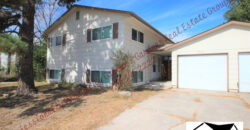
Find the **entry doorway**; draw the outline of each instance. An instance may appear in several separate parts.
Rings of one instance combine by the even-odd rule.
[[[171,81],[172,79],[171,75],[172,77],[172,60],[171,56],[166,56],[163,58],[162,67],[163,65],[162,70],[162,76],[163,80],[167,81]]]

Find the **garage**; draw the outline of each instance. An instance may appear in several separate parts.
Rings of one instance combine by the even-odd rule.
[[[178,87],[181,88],[204,89],[207,90],[214,90],[227,91],[227,79],[228,81],[227,74],[228,67],[227,64],[227,54],[220,54],[216,55],[204,55],[184,56],[178,56]]]
[[[240,53],[239,56],[239,91],[242,92],[250,92],[250,53]]]
[[[171,71],[172,79],[171,84],[173,88],[182,88],[197,89],[222,91],[233,92],[246,92],[250,93],[250,27],[250,23],[235,21],[231,21],[204,32],[179,42],[173,45],[161,47],[155,50],[153,54],[157,54],[167,56],[171,56]]]

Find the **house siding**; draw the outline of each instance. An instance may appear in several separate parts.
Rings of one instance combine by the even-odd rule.
[[[122,49],[132,54],[133,55],[137,52],[141,52],[149,47],[149,45],[153,45],[160,40],[164,41],[165,40],[163,36],[161,36],[150,28],[131,16],[127,14],[117,13],[107,11],[93,10],[81,8],[75,8],[70,11],[64,18],[63,22],[53,28],[51,32],[47,35],[50,37],[61,36],[67,34],[66,42],[66,46],[56,46],[48,48],[47,55],[47,68],[52,69],[65,69],[65,78],[66,82],[82,83],[86,83],[86,73],[87,69],[94,70],[111,70],[114,66],[111,59],[113,52],[118,49]],[[87,30],[101,27],[111,25],[118,22],[119,23],[118,28],[118,39],[113,39],[113,38],[88,42],[87,41]],[[144,70],[144,82],[133,85],[138,85],[146,83],[153,79],[159,79],[161,75],[158,71],[153,77],[151,76],[152,70],[152,65]],[[144,43],[137,42],[131,39],[131,32],[132,28],[136,29],[144,33]],[[151,54],[137,61],[136,60],[136,64],[140,64],[145,61],[146,61],[148,56],[152,57],[154,55]],[[75,12],[80,10],[80,19],[76,21],[75,16],[76,18]]]
[[[177,87],[177,61],[178,55],[197,54],[210,54],[223,53],[227,53],[228,55],[228,74],[228,79],[229,91],[233,91],[238,90],[238,53],[241,52],[246,52],[246,51],[250,52],[250,29],[249,27],[247,28],[243,26],[237,25],[232,25],[218,30],[209,34],[192,41],[189,42],[184,45],[177,47],[172,50],[172,83],[173,87]]]
[[[47,67],[50,69],[65,69],[65,77],[67,82],[86,83],[86,73],[87,69],[93,70],[102,69],[109,69],[111,70],[113,66],[112,62],[110,58],[112,55],[112,51],[122,47],[124,42],[123,39],[123,33],[121,33],[124,29],[123,25],[124,25],[123,15],[102,11],[90,10],[80,8],[82,9],[77,9],[71,10],[71,14],[65,19],[65,21],[55,28],[49,35],[49,37],[52,37],[60,35],[67,34],[66,42],[66,46],[56,46],[48,48],[47,55]],[[112,39],[112,38],[94,41],[87,43],[87,29],[92,29],[109,25],[117,22],[119,23],[119,33],[118,39]],[[80,11],[80,19],[78,20],[75,19],[75,14],[76,10]]]
[[[124,42],[124,50],[134,55],[137,53],[139,53],[147,49],[151,46],[153,46],[161,40],[161,41],[165,41],[164,37],[161,36],[144,24],[143,24],[134,18],[132,17],[128,17],[125,21],[125,28],[124,33],[125,37]],[[153,70],[152,65],[149,67],[148,67],[144,70],[143,71],[144,82],[138,84],[140,84],[147,83],[153,80],[157,80],[161,78],[161,72],[158,72],[158,69],[153,75]],[[132,28],[143,33],[144,33],[144,43],[141,43],[132,39]],[[152,54],[148,54],[142,58],[138,60],[135,59],[136,63],[135,62],[135,66],[139,65],[146,61],[148,57],[152,58],[154,55],[158,60],[158,57],[162,57],[159,55]],[[158,67],[158,62],[156,62],[156,66]]]

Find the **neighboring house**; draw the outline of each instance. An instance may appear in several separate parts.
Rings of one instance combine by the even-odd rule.
[[[8,54],[1,52],[0,53],[0,67],[4,67],[6,71],[6,69],[8,68]],[[16,54],[12,54],[10,58],[11,62],[11,63],[15,63],[16,61]]]
[[[250,23],[231,21],[215,28],[178,43],[174,44],[174,45],[157,49],[154,53],[165,56],[172,56],[172,86],[176,88],[190,88],[195,89],[218,90],[234,92],[250,92]]]
[[[99,82],[105,86],[112,86],[113,76],[116,71],[113,63],[111,59],[113,53],[118,49],[122,49],[126,52],[136,55],[148,49],[148,47],[156,45],[154,44],[160,41],[164,44],[172,45],[174,43],[149,24],[132,12],[100,8],[76,5],[75,5],[70,9],[43,33],[48,36],[47,67],[47,82],[60,82],[64,80],[67,82],[71,82],[85,84]],[[153,54],[149,54],[135,61],[136,65],[143,63],[149,58],[154,59],[154,64],[140,71],[139,69],[134,70],[134,78],[133,76],[134,85],[139,85],[147,83],[153,80],[160,80],[162,75],[161,73],[164,56]],[[112,75],[107,79],[106,75]]]

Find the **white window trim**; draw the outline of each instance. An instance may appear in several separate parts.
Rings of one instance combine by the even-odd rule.
[[[144,44],[145,42],[145,37],[144,39],[145,35],[143,32],[139,31],[137,30],[139,29],[132,28],[130,34],[132,42],[133,41],[135,41],[139,43]],[[137,34],[136,40],[133,40],[132,31],[135,30]],[[139,37],[139,36],[140,32],[143,33],[143,42],[138,41],[140,40]]]
[[[138,33],[137,29],[133,28],[131,30],[131,35],[130,33],[131,39],[132,41],[139,41],[137,40],[138,36],[136,38],[136,40],[133,39],[133,31],[134,29],[137,33],[137,35],[139,34]]]
[[[91,29],[91,41],[102,41],[102,40],[109,40],[112,39],[113,36],[113,25],[105,25],[101,27],[98,27]],[[111,37],[110,38],[104,38],[102,39],[102,38],[101,39],[93,40],[93,31],[95,29],[101,28],[101,31],[102,31],[102,28],[107,27],[107,26],[111,26]],[[102,32],[101,33],[102,33]]]
[[[137,40],[139,43],[144,44],[144,37],[144,33],[140,31],[137,31]],[[140,42],[140,33],[142,33],[143,35],[143,42]]]
[[[50,76],[50,70],[57,70],[61,71],[62,74],[62,69],[57,69],[59,68],[53,69],[55,68],[49,68],[49,81],[54,82],[61,82],[61,78],[59,79],[51,79]],[[60,76],[61,76],[61,75],[60,74]]]
[[[90,72],[90,83],[88,85],[92,84],[94,86],[104,86],[104,87],[108,86],[112,86],[112,69],[91,69]],[[100,83],[92,82],[92,77],[91,72],[94,71],[110,71],[110,74],[111,78],[110,83]]]
[[[132,81],[132,85],[135,85],[136,86],[144,84],[144,81],[145,81],[144,70],[142,70],[143,73],[143,81],[142,82],[137,82],[137,83],[135,83]],[[141,72],[141,71],[134,70],[138,72]],[[132,80],[133,80],[133,79]]]
[[[50,37],[50,47],[57,47],[62,46],[63,42],[63,36],[59,35],[54,36]],[[51,42],[52,44],[52,38],[56,38],[55,39],[58,37],[61,37],[61,45],[58,45],[52,46]]]

